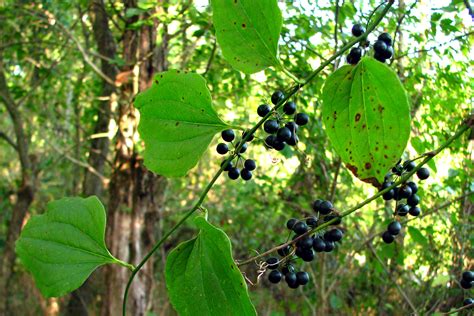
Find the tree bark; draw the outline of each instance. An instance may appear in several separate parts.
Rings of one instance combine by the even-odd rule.
[[[8,311],[9,285],[13,273],[13,269],[16,257],[15,248],[15,243],[20,233],[23,222],[30,206],[34,198],[35,192],[33,165],[29,153],[29,140],[27,134],[25,133],[23,119],[17,105],[11,96],[6,82],[5,71],[3,64],[3,57],[0,51],[0,96],[6,106],[8,112],[13,124],[16,140],[16,149],[19,157],[21,168],[21,183],[16,195],[16,201],[13,207],[12,216],[8,225],[7,237],[2,260],[0,284],[0,315],[6,315]]]
[[[109,151],[110,142],[108,137],[109,123],[112,116],[112,106],[116,98],[115,93],[116,87],[105,80],[102,80],[102,92],[98,107],[98,117],[95,128],[94,133],[100,136],[92,139],[89,155],[88,162],[99,174],[103,174],[105,165]],[[93,32],[98,51],[103,56],[107,58],[101,60],[101,70],[110,80],[115,80],[117,73],[117,67],[108,61],[116,58],[116,44],[109,26],[109,21],[103,0],[91,0],[90,5],[90,15],[92,19]],[[83,192],[85,196],[94,195],[100,196],[103,189],[103,184],[101,179],[96,175],[86,170],[83,188]]]

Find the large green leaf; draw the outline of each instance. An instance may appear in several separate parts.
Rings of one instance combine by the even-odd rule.
[[[127,265],[112,256],[106,247],[104,239],[106,219],[104,207],[96,196],[92,196],[88,198],[66,198],[48,203],[46,214],[33,216],[28,222],[22,231],[20,237],[16,243],[16,251],[22,263],[33,275],[37,286],[45,297],[55,297],[63,295],[78,288],[97,267],[109,263],[117,263],[123,265]]]
[[[350,170],[361,180],[379,186],[389,168],[396,164],[403,152],[408,142],[410,130],[410,122],[409,105],[406,93],[396,74],[386,65],[371,58],[363,58],[355,67],[348,65],[342,67],[332,74],[326,81],[323,92],[323,100],[322,113],[326,131],[336,151]]]
[[[216,32],[217,39],[225,58],[232,66],[238,70],[248,74],[260,71],[270,66],[275,66],[280,65],[277,58],[278,46],[278,42],[282,25],[282,16],[276,0],[211,0],[213,12],[213,21]]]
[[[171,302],[179,314],[183,316],[188,315],[256,315],[256,311],[249,298],[245,281],[242,275],[232,259],[231,246],[230,240],[224,232],[208,223],[203,217],[196,217],[194,221],[200,230],[199,236],[181,244],[170,253],[167,259],[165,271],[166,282]]]
[[[215,134],[229,127],[218,116],[211,102],[211,96],[204,79],[200,75],[193,73],[184,73],[179,71],[172,70],[156,75],[152,87],[137,96],[134,104],[139,110],[141,115],[138,130],[146,145],[144,157],[147,168],[160,175],[171,177],[184,176],[191,168],[195,166],[215,135]]]

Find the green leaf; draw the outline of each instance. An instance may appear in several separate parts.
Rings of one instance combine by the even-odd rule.
[[[57,297],[77,289],[97,267],[109,263],[117,263],[128,267],[128,265],[113,257],[108,250],[104,241],[106,221],[105,209],[97,197],[93,196],[86,198],[65,198],[48,203],[46,213],[34,216],[30,219],[22,231],[20,237],[16,243],[16,251],[22,263],[33,275],[37,286],[45,297]]]
[[[217,39],[226,60],[236,69],[248,74],[254,73],[262,70],[270,66],[278,66],[279,62],[277,58],[278,46],[278,42],[282,25],[282,16],[276,0],[237,0],[233,1],[225,0],[211,0],[213,12],[213,21],[216,32]]]
[[[213,138],[215,134],[229,127],[218,116],[211,103],[211,95],[202,76],[194,73],[184,73],[173,70],[156,75],[153,85],[147,90],[136,96],[135,105],[139,110],[141,115],[138,130],[146,146],[144,156],[145,164],[147,168],[160,175],[171,177],[184,176],[189,170],[195,166]]]
[[[424,235],[416,228],[411,226],[408,226],[408,232],[411,237],[415,242],[419,243],[423,246],[428,246],[428,241]]]
[[[171,302],[179,315],[256,315],[256,311],[250,300],[244,278],[233,261],[230,240],[224,232],[208,223],[203,217],[196,217],[194,221],[200,230],[197,238],[184,242],[174,249],[168,256],[165,269],[165,278]]]
[[[363,58],[355,67],[350,65],[343,66],[331,75],[326,81],[323,92],[323,98],[322,113],[326,131],[336,151],[350,170],[361,180],[379,186],[388,170],[397,163],[407,144],[410,131],[410,122],[409,105],[406,93],[396,74],[386,65],[379,62],[372,58]]]

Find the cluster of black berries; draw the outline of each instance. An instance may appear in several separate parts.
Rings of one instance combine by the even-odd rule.
[[[460,284],[463,289],[469,289],[472,287],[474,280],[474,272],[472,271],[467,271],[463,272],[461,277]]]
[[[412,181],[409,181],[394,188],[383,194],[383,199],[388,201],[393,199],[397,201],[394,216],[405,216],[409,214],[416,217],[420,215],[421,211],[418,205],[420,202],[420,197],[416,194],[418,191],[418,187],[416,183]],[[383,184],[382,183],[381,191],[393,185],[392,177],[400,177],[409,172],[415,169],[416,165],[414,161],[407,161],[401,164],[401,159],[394,168],[393,166],[391,173],[387,175]],[[387,230],[382,234],[382,238],[385,243],[392,243],[401,230],[401,224],[397,221],[393,221],[388,225]],[[419,179],[424,180],[428,178],[430,174],[428,168],[419,168],[416,173]],[[407,201],[405,203],[401,203],[402,199]]]
[[[283,113],[274,112],[275,119],[267,120],[264,124],[264,129],[269,135],[265,140],[265,144],[270,148],[280,151],[284,149],[286,144],[292,146],[296,146],[299,140],[297,134],[299,126],[306,125],[309,121],[308,115],[304,113],[296,113],[296,104],[292,101],[288,101],[283,106]],[[270,113],[272,109],[268,104],[263,104],[258,107],[257,112],[260,117],[264,117]],[[282,101],[285,97],[283,92],[277,91],[272,94],[271,99],[272,103],[276,105]],[[285,120],[284,116],[293,116],[293,120]]]
[[[233,146],[234,150],[238,148],[243,141],[243,143],[237,155],[237,160],[235,164],[231,160],[223,171],[227,171],[230,179],[235,180],[239,178],[239,176],[246,181],[252,179],[252,171],[256,169],[256,164],[254,160],[250,159],[243,160],[242,154],[246,152],[248,146],[247,142],[251,142],[254,138],[254,136],[252,133],[244,143],[243,139],[247,136],[247,132],[244,132],[240,140],[235,142],[234,146],[235,134],[232,129],[228,129],[221,132],[222,139]],[[224,155],[230,152],[228,144],[224,143],[219,143],[216,149],[219,154]],[[223,161],[221,165],[223,165],[229,158]],[[241,170],[240,167],[244,167]]]
[[[377,41],[373,44],[374,52],[374,58],[380,62],[384,62],[392,57],[394,52],[392,45],[392,39],[389,33],[383,33],[378,36]],[[364,50],[360,47],[353,47],[347,57],[347,62],[353,65],[357,64],[360,60]],[[360,24],[354,24],[352,28],[352,34],[357,37],[361,36],[366,31],[364,27]],[[363,43],[368,46],[368,42]]]
[[[308,283],[309,277],[307,273],[302,271],[295,273],[293,262],[300,259],[306,262],[311,262],[315,257],[315,253],[320,252],[330,252],[335,249],[335,243],[341,241],[344,233],[338,228],[332,228],[328,230],[321,235],[305,235],[312,229],[323,223],[333,219],[332,225],[340,225],[341,219],[337,214],[332,214],[334,210],[332,203],[328,201],[321,200],[317,200],[312,205],[313,209],[317,214],[317,216],[311,216],[301,220],[293,218],[287,221],[286,226],[293,234],[293,243],[277,250],[281,259],[274,257],[268,258],[266,261],[268,269],[274,270],[269,274],[268,278],[271,283],[278,283],[284,278],[289,287],[295,289],[300,285],[304,285]],[[281,267],[281,271],[277,268]]]

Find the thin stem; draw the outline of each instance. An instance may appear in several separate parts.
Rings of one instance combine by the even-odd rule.
[[[470,309],[470,308],[474,307],[474,303],[473,303],[466,305],[462,307],[451,311],[447,313],[443,313],[442,315],[447,315],[454,314],[466,309]]]
[[[297,83],[301,83],[301,82],[298,78],[282,65],[281,64],[281,69],[283,72],[284,73],[293,80]]]
[[[299,240],[309,235],[319,231],[329,226],[340,218],[343,218],[355,212],[392,189],[401,184],[406,182],[412,175],[435,156],[447,147],[455,140],[460,137],[463,133],[472,127],[474,122],[474,116],[468,118],[448,140],[435,150],[430,152],[413,170],[407,173],[402,177],[400,178],[390,186],[356,205],[343,213],[338,217],[330,220],[301,235],[294,239],[260,254],[237,264],[240,266],[248,264],[260,258],[268,255],[282,248],[284,248],[291,244],[295,243]]]
[[[333,61],[344,53],[354,45],[369,34],[380,22],[393,4],[395,0],[389,0],[384,9],[372,25],[367,28],[366,32],[359,37],[349,42],[345,45],[329,59],[325,61],[315,70],[308,76],[304,82],[298,83],[292,87],[287,95],[264,117],[248,132],[239,144],[230,158],[227,159],[201,194],[199,199],[192,209],[185,214],[178,223],[173,226],[154,246],[133,271],[128,281],[124,294],[122,308],[122,315],[126,316],[126,308],[128,293],[132,282],[135,276],[149,259],[159,248],[169,236],[181,226],[201,205],[211,188],[227,166],[237,155],[243,145],[258,128],[277,110],[289,99],[294,95],[304,86],[309,83],[327,66]]]

